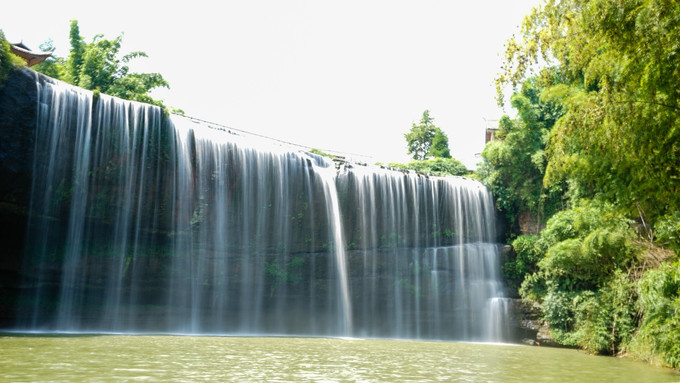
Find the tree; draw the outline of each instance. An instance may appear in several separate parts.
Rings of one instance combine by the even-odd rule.
[[[448,137],[441,129],[437,128],[434,136],[432,140],[432,144],[429,151],[429,155],[436,158],[451,158],[450,151],[448,145]]]
[[[548,0],[524,19],[521,36],[507,41],[506,61],[496,82],[498,102],[504,103],[502,91],[506,85],[519,86],[531,73],[537,73],[542,85],[541,100],[561,105],[563,112],[547,135],[543,184],[548,189],[559,183],[569,185],[570,209],[553,215],[534,246],[519,246],[515,272],[526,274],[520,292],[524,299],[538,301],[542,304],[544,316],[558,342],[575,345],[597,352],[616,353],[619,349],[646,358],[662,360],[674,367],[680,366],[680,329],[678,297],[678,236],[680,224],[680,91],[678,87],[680,26],[680,2],[665,0]],[[537,262],[536,250],[543,253]]]
[[[546,89],[546,96],[565,105],[566,113],[557,123],[549,138],[546,154],[548,159],[545,181],[546,185],[568,179],[582,195],[611,201],[631,215],[645,214],[648,221],[680,209],[680,125],[680,89],[677,85],[677,77],[680,72],[680,57],[677,53],[677,43],[680,39],[680,2],[658,0],[595,0],[584,2],[577,0],[557,1],[551,0],[528,16],[523,23],[522,35],[507,42],[506,65],[497,79],[498,91],[506,85],[517,86],[540,58],[546,64],[540,72],[543,78],[557,68],[564,78]]]
[[[635,234],[631,227],[631,222],[610,206],[581,201],[576,207],[554,214],[538,238],[519,237],[513,244],[518,254],[517,260],[529,260],[528,264],[515,266],[526,266],[515,270],[527,273],[520,290],[523,298],[541,302],[544,318],[550,323],[551,333],[558,343],[581,347],[592,352],[613,354],[626,347],[638,325],[634,299],[634,285],[628,276],[639,264],[639,250],[635,243]]]
[[[119,57],[123,35],[122,34],[111,40],[105,38],[100,34],[96,35],[90,43],[86,43],[80,34],[77,20],[72,20],[70,26],[70,39],[71,49],[67,60],[57,58],[41,66],[37,66],[36,70],[48,75],[53,76],[83,88],[130,100],[138,101],[163,106],[161,102],[153,99],[148,93],[153,89],[159,87],[169,88],[167,81],[158,73],[131,73],[128,64],[133,58],[148,57],[145,52],[137,51],[129,53],[120,58]],[[51,47],[51,43],[47,42],[44,47]]]
[[[23,60],[18,57],[11,52],[10,44],[6,41],[4,33],[1,29],[0,31],[0,89],[4,84],[4,82],[8,74],[17,67],[25,64]]]
[[[537,78],[530,78],[522,84],[521,91],[515,93],[511,99],[511,104],[517,111],[517,117],[513,119],[506,115],[501,118],[496,140],[488,143],[482,153],[483,163],[480,167],[481,179],[491,190],[496,198],[498,208],[504,214],[509,227],[508,233],[509,237],[519,234],[521,217],[531,217],[531,221],[535,224],[531,229],[535,234],[552,214],[561,208],[563,189],[560,184],[545,188],[543,182],[546,167],[545,148],[547,138],[556,121],[563,113],[560,105],[550,101],[543,101],[540,96],[543,89]]]
[[[67,72],[67,76],[65,80],[74,85],[79,85],[80,80],[81,68],[82,68],[85,54],[86,45],[81,37],[77,20],[70,20],[70,30],[69,35],[71,48],[68,59],[66,62]]]
[[[413,123],[410,131],[404,135],[408,146],[408,154],[412,155],[414,160],[423,160],[429,156],[444,158],[451,158],[448,146],[448,137],[441,130],[433,124],[434,119],[429,114],[429,110],[425,110],[419,124]]]
[[[429,151],[435,134],[435,126],[432,124],[433,120],[429,115],[429,110],[425,110],[419,124],[417,126],[414,122],[410,131],[404,135],[406,139],[408,147],[408,154],[412,154],[414,160],[423,160]]]
[[[33,66],[32,69],[33,69],[50,77],[58,79],[62,79],[66,77],[65,68],[65,59],[58,57],[50,56],[45,60]],[[39,49],[44,52],[53,50],[53,41],[49,39],[39,46]]]

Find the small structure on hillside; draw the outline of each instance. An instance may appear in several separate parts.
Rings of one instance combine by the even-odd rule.
[[[11,44],[11,52],[16,55],[24,59],[28,67],[35,65],[45,60],[52,55],[54,49],[44,52],[35,52],[33,51],[21,42],[17,44]]]
[[[485,144],[489,142],[495,141],[496,137],[496,132],[498,131],[499,127],[499,120],[494,119],[492,120],[488,120],[484,118],[485,126]]]

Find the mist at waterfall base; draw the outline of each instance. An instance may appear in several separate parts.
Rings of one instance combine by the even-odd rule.
[[[478,182],[458,177],[431,177],[354,164],[339,164],[306,152],[222,130],[179,116],[165,117],[159,108],[100,95],[95,99],[90,92],[38,76],[38,117],[21,297],[18,306],[16,329],[24,331],[145,332],[252,335],[256,334],[481,341],[502,342],[512,338],[500,272],[493,203],[490,192]]]

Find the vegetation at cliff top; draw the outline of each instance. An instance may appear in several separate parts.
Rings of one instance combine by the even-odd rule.
[[[406,170],[411,170],[425,174],[430,174],[438,176],[445,176],[449,175],[456,176],[460,176],[467,175],[469,172],[463,163],[453,158],[433,158],[435,159],[419,160],[415,160],[405,164],[393,162],[386,165],[379,162],[377,165]]]
[[[77,20],[72,20],[70,24],[70,52],[68,58],[52,57],[34,66],[33,69],[49,76],[98,93],[103,93],[124,99],[142,102],[164,107],[162,101],[153,99],[149,94],[152,89],[160,87],[170,88],[167,82],[160,73],[134,73],[130,71],[129,63],[134,59],[147,57],[147,53],[140,51],[131,52],[120,57],[123,34],[111,40],[100,34],[95,35],[89,43],[81,36]],[[52,42],[48,41],[39,48],[44,51],[52,49]]]
[[[662,0],[630,0],[548,1],[525,18],[521,34],[507,42],[505,63],[497,79],[498,103],[505,104],[502,91],[508,84],[517,90],[509,100],[518,113],[515,119],[505,117],[500,121],[499,140],[488,144],[483,153],[484,161],[477,174],[493,191],[512,231],[509,237],[516,253],[504,266],[505,275],[517,286],[523,299],[540,304],[555,341],[599,353],[626,354],[680,369],[680,166],[680,56],[677,43],[680,39],[680,3]]]
[[[4,33],[1,29],[0,32],[0,88],[2,87],[6,79],[8,74],[13,68],[24,65],[24,63],[22,59],[12,53],[10,49],[10,44],[6,41]]]
[[[423,160],[429,158],[452,158],[448,146],[448,138],[444,132],[438,127],[434,125],[434,118],[430,117],[429,110],[425,110],[419,124],[413,123],[412,127],[408,133],[404,134],[408,147],[408,154],[412,155],[414,160]]]
[[[403,135],[407,142],[407,153],[412,155],[413,160],[406,164],[393,162],[386,165],[378,162],[377,165],[407,170],[413,170],[422,173],[443,176],[449,175],[460,176],[470,173],[465,166],[459,161],[451,157],[450,150],[448,146],[448,138],[444,132],[438,127],[434,125],[434,118],[430,117],[430,110],[425,110],[418,124],[413,123],[409,132]]]

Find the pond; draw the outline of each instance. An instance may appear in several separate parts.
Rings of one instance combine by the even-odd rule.
[[[499,344],[379,340],[273,337],[233,337],[153,335],[64,335],[6,334],[0,337],[0,382],[46,381],[55,382],[78,381],[171,381],[176,382],[229,381],[248,382],[253,381],[286,382],[313,381],[336,382],[358,382],[437,381],[458,382],[679,382],[680,376],[672,371],[653,367],[642,362],[590,355],[574,350]]]

